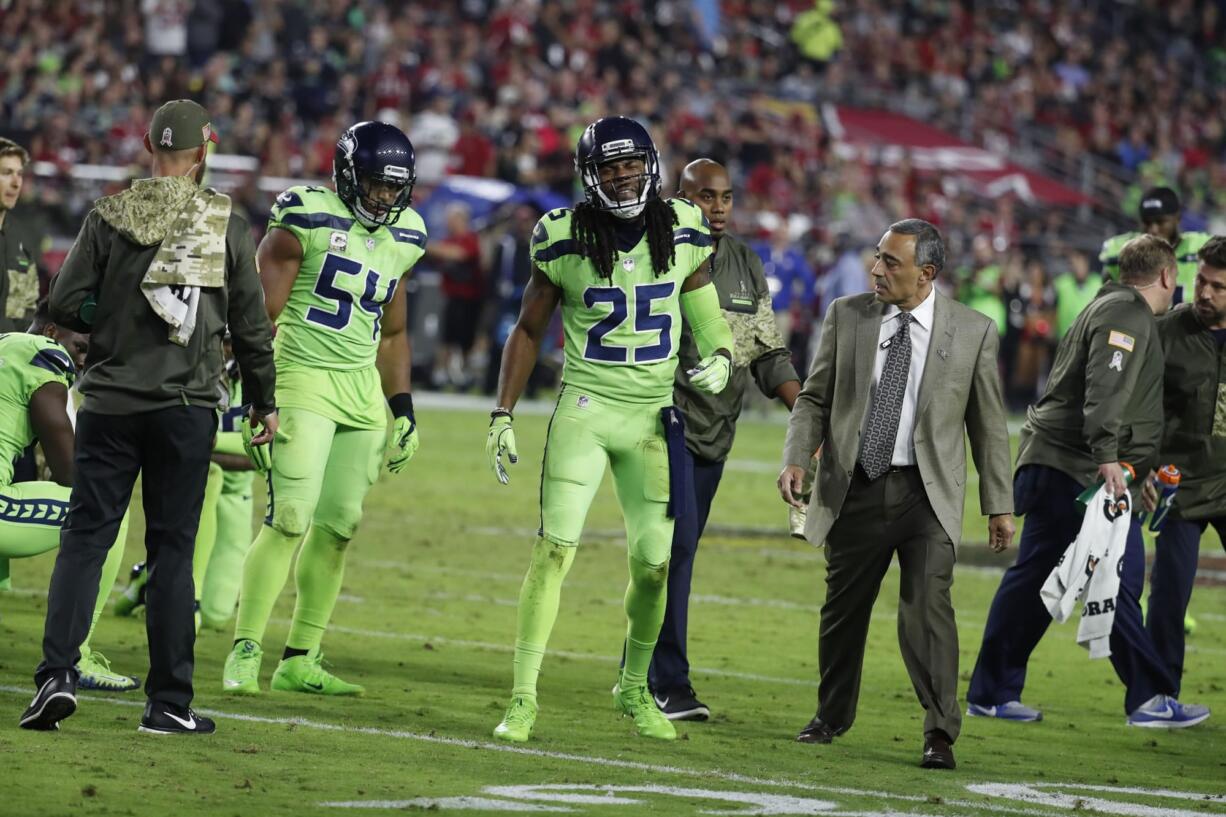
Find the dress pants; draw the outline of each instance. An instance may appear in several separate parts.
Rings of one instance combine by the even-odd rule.
[[[43,644],[44,659],[34,675],[38,687],[54,672],[75,669],[95,605],[101,569],[129,503],[137,474],[143,474],[143,507],[145,516],[148,581],[146,596],[146,623],[150,663],[145,689],[148,699],[186,708],[192,700],[195,632],[192,569],[193,552],[217,419],[214,410],[193,406],[174,407],[129,415],[114,415],[85,411],[78,413],[74,462],[74,483],[51,581]]]
[[[873,605],[891,561],[897,552],[901,570],[898,621],[898,637],[903,660],[925,714],[924,734],[943,731],[952,743],[959,736],[962,714],[957,699],[958,671],[958,643],[955,616],[950,594],[955,557],[953,544],[931,508],[918,467],[894,469],[871,481],[857,465],[845,502],[827,537],[827,595],[822,607],[819,637],[819,718],[838,735],[850,728],[855,719],[867,637]]]
[[[982,643],[967,695],[969,702],[985,707],[1021,699],[1028,660],[1052,620],[1040,596],[1040,589],[1069,545],[1077,538],[1086,509],[1075,500],[1084,487],[1066,473],[1046,466],[1028,465],[1018,469],[1014,483],[1015,512],[1026,517],[1016,562],[1006,571],[990,609]],[[1112,664],[1126,688],[1124,711],[1129,714],[1157,694],[1173,694],[1176,688],[1143,625],[1139,600],[1144,581],[1144,547],[1139,523],[1134,515],[1128,535],[1110,643]]]
[[[1199,520],[1186,520],[1179,517],[1177,504],[1168,516],[1156,540],[1146,615],[1146,628],[1175,685],[1174,694],[1178,698],[1183,671],[1185,652],[1184,620],[1193,588],[1199,558],[1200,540],[1208,525],[1213,525],[1226,544],[1226,516]]]

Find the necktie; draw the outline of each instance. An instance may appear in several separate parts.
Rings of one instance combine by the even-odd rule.
[[[899,312],[899,327],[891,339],[867,426],[862,441],[860,456],[861,466],[869,478],[875,480],[886,472],[890,466],[905,394],[911,358],[911,341],[909,333],[909,323],[914,319],[908,312]]]

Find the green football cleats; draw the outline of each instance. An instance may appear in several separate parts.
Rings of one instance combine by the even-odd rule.
[[[317,647],[305,655],[298,655],[281,661],[274,673],[270,688],[275,691],[295,692],[333,696],[361,695],[365,692],[362,686],[343,681],[322,667],[322,655]]]
[[[84,646],[81,649],[81,657],[76,666],[79,675],[77,688],[113,692],[124,692],[140,688],[140,679],[112,672],[107,657]]]
[[[138,562],[131,568],[129,583],[115,603],[113,612],[118,616],[130,616],[145,604],[145,596],[148,579],[148,572],[144,562]]]
[[[615,687],[614,698],[615,706],[624,716],[633,718],[639,736],[665,740],[673,740],[677,737],[675,727],[660,710],[649,693],[646,685],[626,688]]]
[[[512,699],[503,719],[493,731],[493,737],[507,741],[521,743],[528,742],[539,710],[535,701],[519,696]]]
[[[242,639],[236,644],[226,660],[223,671],[223,691],[232,694],[252,695],[260,692],[258,680],[262,659],[262,651],[258,643],[249,639]]]

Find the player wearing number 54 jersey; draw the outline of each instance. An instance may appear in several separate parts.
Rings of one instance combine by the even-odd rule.
[[[681,486],[684,439],[681,414],[671,403],[683,312],[691,327],[702,359],[689,373],[696,387],[715,394],[727,384],[733,340],[709,276],[712,239],[700,209],[684,200],[661,201],[658,153],[647,131],[633,120],[611,116],[588,125],[579,141],[575,162],[586,192],[586,202],[544,215],[532,238],[533,273],[524,295],[520,317],[503,351],[498,397],[487,438],[487,457],[500,482],[508,482],[503,460],[517,461],[511,413],[537,358],[540,340],[556,307],[561,304],[565,329],[564,382],[547,436],[540,493],[541,524],[519,600],[512,701],[494,737],[526,742],[535,724],[537,675],[558,609],[561,584],[573,560],[587,512],[609,463],[627,530],[630,581],[624,601],[628,621],[624,669],[615,690],[615,706],[634,721],[640,736],[675,739],[675,731],[647,691],[647,672],[663,617],[674,519],[687,493]]]
[[[365,495],[378,476],[387,435],[384,398],[395,417],[388,470],[399,473],[419,445],[409,389],[410,354],[403,278],[423,254],[427,234],[420,216],[408,207],[415,179],[413,146],[399,129],[381,122],[362,122],[351,127],[339,138],[334,157],[335,192],[321,187],[292,187],[277,198],[258,257],[268,311],[276,326],[277,401],[282,425],[272,453],[266,519],[245,560],[233,648],[224,668],[223,689],[233,693],[258,693],[263,635],[274,604],[286,580],[294,551],[302,541],[295,572],[297,600],[283,657],[272,678],[272,689],[330,695],[362,693],[361,686],[345,682],[322,669],[320,643],[341,587],[346,549],[360,520]]]

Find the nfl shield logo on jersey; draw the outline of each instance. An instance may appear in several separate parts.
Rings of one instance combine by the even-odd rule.
[[[343,232],[335,231],[330,234],[330,248],[335,251],[340,252],[344,252],[347,248],[347,234]]]
[[[628,273],[633,272],[635,265],[635,261],[633,257],[627,257],[623,258],[621,263],[624,270]]]
[[[373,238],[367,238],[365,243],[368,250],[373,250],[377,241]]]

